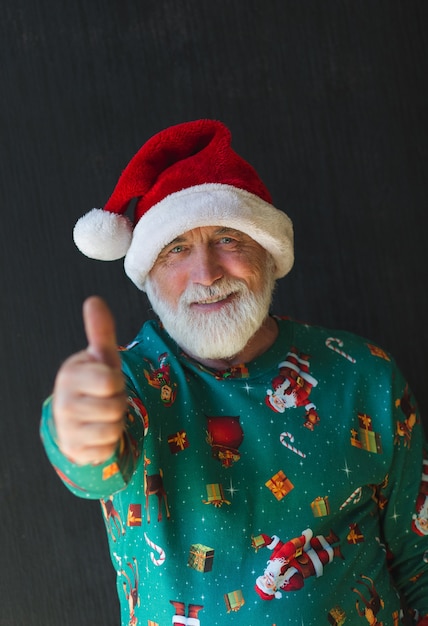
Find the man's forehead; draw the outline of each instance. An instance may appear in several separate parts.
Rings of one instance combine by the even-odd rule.
[[[169,242],[167,245],[168,246],[175,243],[180,243],[187,240],[191,239],[197,231],[201,230],[213,236],[218,236],[224,234],[234,235],[238,236],[247,237],[251,238],[241,231],[234,228],[221,226],[216,226],[212,227],[208,226],[204,226],[187,231],[179,235]]]

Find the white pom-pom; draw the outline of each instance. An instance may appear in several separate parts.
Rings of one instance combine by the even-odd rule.
[[[116,214],[100,209],[94,208],[79,219],[75,225],[73,233],[74,242],[80,251],[88,257],[99,260],[108,261],[119,259],[125,256],[128,250],[132,240],[133,227],[131,222],[128,217]]]

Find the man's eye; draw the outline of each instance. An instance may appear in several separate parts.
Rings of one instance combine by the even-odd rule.
[[[175,254],[179,253],[184,249],[182,245],[177,245],[175,246],[169,250],[169,252]]]
[[[228,244],[233,243],[236,241],[230,237],[222,237],[220,241],[220,243],[224,244]]]

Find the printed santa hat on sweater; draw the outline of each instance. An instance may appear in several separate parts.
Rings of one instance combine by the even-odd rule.
[[[270,253],[276,262],[275,277],[280,278],[289,272],[293,264],[293,225],[287,215],[273,206],[270,194],[254,169],[231,148],[231,133],[223,123],[213,120],[197,120],[170,127],[153,136],[139,150],[124,169],[112,194],[103,209],[94,208],[78,220],[74,229],[74,240],[80,251],[90,258],[108,261],[124,257],[125,273],[143,291],[146,278],[162,249],[177,237],[196,227],[219,226],[237,229],[249,235]],[[133,222],[125,213],[130,202],[136,198]]]

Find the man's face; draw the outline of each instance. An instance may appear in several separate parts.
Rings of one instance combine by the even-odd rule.
[[[271,256],[249,236],[233,229],[220,227],[201,227],[186,232],[163,249],[151,271],[146,283],[146,290],[152,305],[168,332],[182,348],[194,356],[207,359],[228,358],[240,352],[262,324],[268,313],[274,285],[274,265]]]

